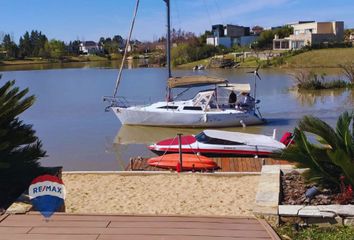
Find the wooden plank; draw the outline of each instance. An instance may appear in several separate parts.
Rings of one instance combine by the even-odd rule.
[[[146,228],[67,228],[59,227],[55,228],[45,227],[35,227],[29,232],[32,234],[36,233],[43,234],[79,234],[83,233],[88,234],[95,234],[118,235],[127,235],[131,234],[138,235],[182,235],[199,236],[222,237],[241,237],[245,238],[252,237],[267,237],[270,235],[265,231],[253,231],[245,229],[243,230],[235,230],[195,229],[183,229],[167,228],[163,229],[153,228],[154,229]]]
[[[231,158],[229,159],[230,163],[230,170],[231,172],[235,172],[236,171],[235,162],[235,158]]]
[[[258,161],[255,162],[256,167],[257,171],[257,172],[261,172],[262,166],[262,164],[263,158],[259,158]]]
[[[258,223],[257,219],[253,218],[241,217],[214,217],[180,216],[147,216],[141,215],[137,216],[127,215],[93,215],[73,214],[69,214],[55,213],[50,219],[50,221],[111,221],[134,222],[189,222],[198,222],[221,223],[240,223],[251,224]],[[12,220],[23,221],[26,219],[26,221],[42,220],[43,218],[39,213],[35,212],[30,212],[30,214],[24,215],[12,215],[8,218]]]
[[[8,214],[2,214],[4,215],[0,215],[0,223],[10,215]]]
[[[125,239],[134,240],[154,240],[158,239],[165,240],[215,240],[216,238],[215,237],[203,236],[189,236],[183,235],[179,236],[159,235],[100,235],[97,240],[127,240]],[[250,237],[252,238],[247,238],[247,240],[269,240],[272,238],[268,237],[261,238],[259,237],[254,237],[256,238]],[[217,236],[217,240],[220,240],[240,239],[242,238],[234,237],[218,237]]]
[[[50,234],[16,234],[6,233],[0,235],[0,240],[14,240],[18,239],[25,240],[95,240],[97,239],[99,235],[90,235],[84,234],[76,235],[54,234],[56,235]]]
[[[13,233],[26,233],[31,230],[31,227],[4,227],[0,226],[0,234]]]
[[[174,228],[197,229],[213,229],[236,230],[242,230],[246,229],[256,231],[261,231],[265,229],[259,224],[255,223],[251,224],[247,223],[242,224],[226,223],[216,223],[194,222],[189,222],[191,223],[185,222],[114,222],[114,221],[109,224],[108,228],[134,228],[132,227],[139,228]]]
[[[281,240],[281,238],[279,236],[269,224],[263,219],[259,219],[259,221],[264,228],[267,232],[270,235],[271,239],[276,240]]]
[[[226,158],[222,158],[223,172],[229,172],[230,170],[230,164],[228,159]]]
[[[260,164],[261,159],[259,158],[255,159],[257,158],[254,158],[252,163],[254,171],[255,172],[261,172],[261,168],[259,162]]]
[[[108,221],[74,221],[70,220],[66,221],[62,221],[54,220],[51,219],[48,221],[43,220],[45,219],[39,220],[22,219],[21,221],[15,220],[8,220],[3,222],[0,226],[7,227],[38,227],[107,227],[110,222]]]
[[[243,158],[240,158],[240,170],[241,172],[245,172],[246,170],[246,168],[244,164]]]

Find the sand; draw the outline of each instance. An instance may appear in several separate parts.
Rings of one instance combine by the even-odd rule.
[[[256,175],[240,176],[220,176],[201,174],[185,174],[179,175],[175,174],[141,175],[124,176],[117,174],[67,174],[63,173],[63,178],[66,188],[67,194],[65,202],[66,206],[66,212],[70,213],[111,214],[143,214],[176,215],[231,216],[252,216],[252,210],[254,206],[256,192],[258,183],[260,176]]]

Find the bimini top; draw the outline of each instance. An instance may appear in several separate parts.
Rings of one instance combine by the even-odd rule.
[[[222,84],[218,85],[218,87],[226,89],[232,91],[247,93],[249,93],[251,91],[251,87],[250,84],[246,83],[248,84]]]
[[[276,140],[269,136],[257,134],[251,134],[245,133],[235,132],[216,130],[204,130],[203,133],[207,136],[211,138],[221,139],[234,142],[241,143],[246,145],[255,146],[263,146],[276,147],[283,148],[284,144]]]
[[[217,84],[226,84],[228,81],[225,79],[201,75],[195,75],[193,76],[189,76],[177,77],[169,78],[168,83],[168,87],[171,88],[182,88],[186,87],[199,86]]]

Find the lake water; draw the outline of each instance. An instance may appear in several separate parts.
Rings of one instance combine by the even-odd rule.
[[[1,85],[7,80],[16,79],[18,86],[22,88],[29,87],[30,93],[36,95],[37,99],[35,105],[21,116],[24,121],[33,125],[47,152],[48,156],[41,161],[44,166],[63,166],[65,170],[121,170],[129,161],[129,157],[154,155],[146,149],[147,144],[168,137],[174,137],[176,133],[181,132],[185,134],[199,132],[201,129],[182,129],[122,126],[113,113],[104,111],[107,104],[102,101],[102,96],[112,94],[118,70],[107,66],[75,65],[74,68],[14,71],[16,69],[6,69],[1,72],[3,76]],[[267,125],[242,128],[233,128],[229,130],[268,134],[270,135],[276,127],[278,139],[285,131],[292,131],[301,117],[307,114],[311,114],[329,122],[332,126],[341,112],[354,109],[354,91],[336,90],[302,93],[287,90],[294,84],[286,71],[274,70],[260,70],[262,80],[257,82],[257,98],[261,99],[260,108],[262,114],[268,121]],[[164,99],[166,83],[166,70],[159,68],[139,68],[125,70],[119,91],[119,95],[142,102],[147,103]],[[242,69],[232,69],[228,70],[209,70],[202,73],[225,78],[234,83],[254,83],[253,76]],[[191,71],[174,71],[174,75],[181,75],[196,74]]]

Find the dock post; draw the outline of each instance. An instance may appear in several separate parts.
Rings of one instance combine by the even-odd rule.
[[[179,170],[183,171],[183,167],[182,152],[182,141],[181,137],[182,135],[183,134],[179,133],[176,135],[178,136],[179,150],[179,157],[180,167],[181,169]]]

